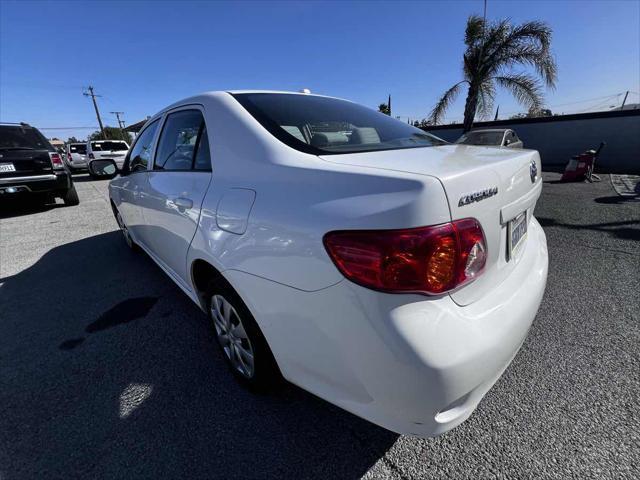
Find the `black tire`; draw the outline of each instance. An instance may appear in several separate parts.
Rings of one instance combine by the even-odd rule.
[[[64,192],[63,191],[62,199],[66,206],[74,206],[80,203],[78,195],[75,186],[72,184],[70,188]]]
[[[141,249],[133,240],[130,235],[127,227],[122,217],[116,208],[112,205],[113,212],[116,218],[116,221],[123,235],[125,242],[131,251],[135,252],[139,252]]]
[[[238,294],[223,280],[218,279],[211,281],[206,291],[206,305],[210,328],[213,340],[218,346],[230,370],[239,382],[251,391],[262,393],[275,390],[282,386],[283,379],[274,357],[268,344],[253,316]],[[247,336],[253,351],[253,371],[250,377],[242,373],[234,365],[225,350],[220,340],[214,324],[212,309],[212,300],[214,296],[221,296],[231,304],[236,312]]]

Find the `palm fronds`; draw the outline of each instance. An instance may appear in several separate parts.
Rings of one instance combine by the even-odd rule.
[[[448,107],[455,101],[460,92],[461,85],[467,81],[461,81],[446,91],[436,104],[435,106],[429,115],[429,121],[435,125],[435,124],[439,123]]]
[[[557,66],[551,51],[552,30],[546,23],[539,21],[531,21],[515,26],[507,19],[486,23],[480,16],[472,15],[467,22],[464,40],[467,47],[463,57],[463,71],[464,79],[469,85],[467,104],[469,108],[465,108],[465,130],[470,128],[476,113],[484,117],[492,108],[496,85],[511,92],[519,103],[535,109],[540,108],[544,103],[542,86],[536,77],[525,73],[514,74],[510,71],[517,66],[523,66],[532,69],[548,88],[554,88],[557,80]],[[430,115],[432,121],[439,121],[459,93],[461,82],[455,85],[440,98]]]

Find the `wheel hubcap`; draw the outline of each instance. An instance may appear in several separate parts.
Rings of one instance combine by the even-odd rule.
[[[217,338],[232,366],[236,370],[246,378],[252,378],[254,373],[254,352],[241,319],[233,306],[222,295],[214,295],[211,300],[211,313]]]

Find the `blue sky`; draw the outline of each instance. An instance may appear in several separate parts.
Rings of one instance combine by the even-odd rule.
[[[394,115],[424,118],[442,93],[460,79],[465,20],[471,13],[482,13],[482,0],[463,1],[387,2],[123,2],[62,2],[0,1],[0,121],[25,121],[40,127],[97,126],[90,100],[82,96],[83,87],[91,84],[102,97],[98,99],[105,124],[117,124],[110,111],[124,111],[127,124],[135,122],[177,100],[202,91],[249,88],[291,90],[310,88],[313,92],[347,98],[375,108],[391,94]],[[488,19],[510,17],[515,23],[533,19],[546,20],[554,30],[553,50],[560,68],[557,89],[547,94],[547,103],[554,112],[605,109],[622,99],[612,95],[631,89],[630,102],[637,102],[640,89],[640,0],[605,1],[488,1]],[[523,110],[507,94],[498,94],[497,103],[504,115]],[[65,139],[70,135],[84,138],[89,130],[45,130],[44,134]],[[449,120],[461,118],[464,94],[446,115]]]

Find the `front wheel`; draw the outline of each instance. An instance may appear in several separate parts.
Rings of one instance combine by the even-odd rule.
[[[212,331],[233,374],[246,386],[255,391],[266,391],[278,387],[282,379],[278,366],[268,345],[254,318],[242,300],[233,289],[220,281],[215,281],[210,284],[207,294],[207,308],[212,327]]]

